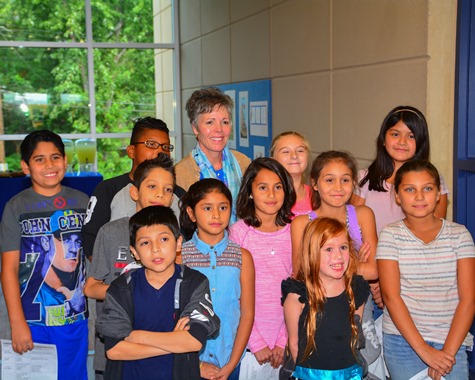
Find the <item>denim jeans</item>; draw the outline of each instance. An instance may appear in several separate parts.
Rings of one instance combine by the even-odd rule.
[[[402,336],[383,333],[383,345],[384,357],[392,380],[407,380],[428,367],[419,357]],[[447,380],[464,380],[469,378],[468,369],[467,346],[461,346],[455,357],[456,363],[448,375],[443,377]],[[438,350],[442,349],[443,344],[430,342],[426,341],[427,344]]]

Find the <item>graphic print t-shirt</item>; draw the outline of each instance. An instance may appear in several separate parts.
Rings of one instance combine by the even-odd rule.
[[[82,243],[81,229],[85,219],[88,196],[79,191],[64,187],[59,193],[51,197],[40,196],[30,188],[13,197],[6,205],[0,229],[1,252],[6,252],[16,250],[20,251],[19,281],[22,304],[26,320],[30,324],[49,326],[60,326],[87,319],[87,306],[83,291],[85,280],[85,264]]]

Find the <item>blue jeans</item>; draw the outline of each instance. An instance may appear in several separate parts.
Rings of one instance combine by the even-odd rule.
[[[410,378],[428,367],[419,357],[403,337],[399,335],[388,334],[383,333],[383,347],[384,357],[392,380],[406,380]],[[467,347],[462,345],[455,356],[456,362],[448,376],[444,376],[446,380],[464,380],[469,378],[468,369]],[[435,343],[426,341],[427,344],[438,350],[442,349],[443,345],[439,343]]]

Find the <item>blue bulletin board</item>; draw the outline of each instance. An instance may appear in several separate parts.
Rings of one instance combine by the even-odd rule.
[[[216,86],[226,93],[234,100],[233,123],[233,128],[228,141],[228,147],[239,151],[252,159],[263,156],[269,156],[270,146],[272,139],[271,86],[271,80],[261,80],[257,81],[244,82],[220,85]]]

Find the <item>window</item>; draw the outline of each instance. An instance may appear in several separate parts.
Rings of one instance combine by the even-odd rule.
[[[50,129],[67,139],[96,138],[98,148],[97,167],[106,179],[128,171],[131,164],[125,152],[133,122],[138,117],[151,116],[163,119],[170,129],[172,144],[176,145],[175,155],[181,156],[180,126],[180,97],[175,89],[179,89],[179,53],[177,35],[176,11],[173,0],[70,0],[66,1],[4,0],[0,9],[0,129],[0,162],[6,162],[10,170],[20,170],[19,146],[25,135],[36,129]],[[77,159],[73,158],[73,171],[78,171]]]

